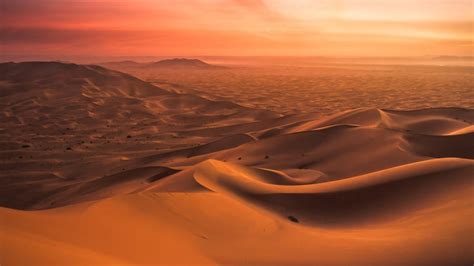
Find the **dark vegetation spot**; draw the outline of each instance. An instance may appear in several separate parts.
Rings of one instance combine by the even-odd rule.
[[[290,216],[287,217],[289,220],[295,223],[299,223],[299,220],[295,217],[290,215]]]
[[[127,135],[127,138],[131,138],[132,136],[131,135]]]
[[[72,148],[71,147],[67,147],[66,150],[72,150]]]
[[[19,159],[22,159],[23,157],[24,156],[19,156]]]
[[[239,157],[238,160],[241,160],[243,158]]]
[[[21,148],[27,148],[32,147],[30,145],[26,144],[21,146],[23,147]]]
[[[268,159],[270,157],[267,155],[266,154],[265,159]]]

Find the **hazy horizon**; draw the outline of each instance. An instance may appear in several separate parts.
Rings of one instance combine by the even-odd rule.
[[[98,64],[108,62],[132,61],[142,63],[153,62],[168,59],[186,58],[187,59],[198,59],[210,64],[237,65],[296,65],[294,66],[325,64],[355,64],[368,65],[372,64],[379,65],[422,65],[445,66],[473,66],[473,56],[432,55],[396,57],[382,56],[342,56],[338,57],[330,56],[289,56],[285,55],[273,56],[230,56],[208,55],[160,55],[138,56],[129,56],[125,55],[117,56],[82,55],[68,56],[64,55],[52,56],[30,55],[4,55],[0,58],[0,62],[52,61],[76,63],[79,64]]]

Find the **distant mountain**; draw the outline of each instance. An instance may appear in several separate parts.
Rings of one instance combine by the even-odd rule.
[[[149,63],[139,63],[132,61],[128,61],[110,62],[102,63],[101,65],[112,68],[119,69],[133,68],[138,69],[169,69],[192,70],[198,70],[221,69],[225,69],[225,67],[216,65],[209,64],[201,60],[197,59],[177,58],[172,59],[167,59]]]
[[[154,67],[171,68],[185,68],[200,69],[217,68],[221,68],[220,66],[212,65],[204,62],[198,59],[174,58],[176,59],[167,59],[152,63],[150,65]]]

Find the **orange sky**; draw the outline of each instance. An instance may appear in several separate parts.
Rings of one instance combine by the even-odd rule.
[[[413,56],[436,55],[473,55],[473,9],[471,0],[235,0],[15,0],[2,0],[1,13],[2,30],[1,56],[19,54],[46,55],[102,55],[108,56],[129,55],[133,56],[158,55],[168,56],[187,55],[266,55],[289,56]]]

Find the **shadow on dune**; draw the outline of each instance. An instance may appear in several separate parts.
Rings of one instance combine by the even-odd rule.
[[[354,226],[396,219],[401,217],[408,212],[413,212],[440,202],[446,202],[459,191],[467,189],[472,190],[474,167],[474,163],[470,160],[450,158],[445,158],[418,162],[341,180],[323,183],[287,184],[282,185],[270,183],[262,177],[263,173],[241,166],[212,160],[204,162],[199,165],[195,174],[196,181],[211,190],[228,195],[241,201],[250,203],[262,211],[273,213],[280,217],[292,216],[298,219],[299,223],[312,226],[325,227]]]

